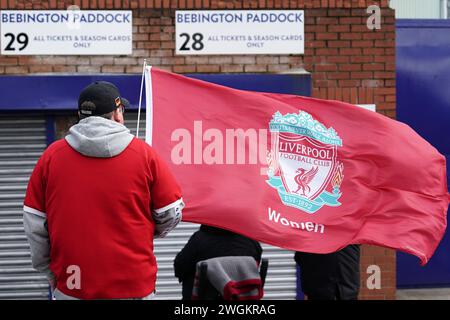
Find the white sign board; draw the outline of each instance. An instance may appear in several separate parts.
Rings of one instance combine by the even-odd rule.
[[[67,10],[63,11],[39,10],[22,10],[20,11],[0,11],[1,49],[1,54],[6,55],[127,55],[132,53],[132,11],[101,11]]]
[[[181,55],[226,54],[304,54],[304,10],[211,10],[209,11],[176,11],[176,54]]]

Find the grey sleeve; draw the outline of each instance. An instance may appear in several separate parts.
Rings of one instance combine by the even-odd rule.
[[[49,267],[50,261],[50,242],[46,222],[47,222],[46,218],[28,212],[24,212],[23,220],[25,232],[29,242],[31,251],[32,264],[35,269],[45,274],[50,283],[54,283],[54,275]]]
[[[154,234],[155,238],[163,238],[178,225],[182,218],[182,209],[186,206],[182,200],[177,202],[174,206],[169,208],[162,211],[152,211],[152,217],[155,222],[155,232]]]

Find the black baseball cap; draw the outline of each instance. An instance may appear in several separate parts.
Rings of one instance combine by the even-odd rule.
[[[112,83],[104,81],[95,81],[83,89],[79,96],[78,103],[78,107],[80,114],[84,115],[84,116],[101,115],[109,113],[121,106],[128,108],[130,106],[129,101],[121,96],[117,87]]]

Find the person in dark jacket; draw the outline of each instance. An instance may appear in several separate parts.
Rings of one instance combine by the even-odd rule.
[[[182,284],[182,292],[183,300],[190,300],[191,298],[197,262],[212,258],[227,256],[252,256],[258,263],[261,261],[262,251],[261,245],[258,242],[241,235],[225,230],[205,225],[201,225],[200,229],[193,234],[183,249],[177,255],[174,262],[175,275]]]
[[[350,245],[338,251],[328,254],[319,254],[300,252],[295,252],[295,260],[300,268],[300,273],[302,290],[306,295],[308,300],[356,300],[358,296],[360,284],[360,274],[359,270],[360,256],[360,250],[359,245]]]

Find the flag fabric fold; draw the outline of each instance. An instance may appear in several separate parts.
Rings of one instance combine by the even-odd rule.
[[[147,129],[152,131],[152,145],[168,164],[180,183],[186,205],[182,220],[224,228],[265,243],[296,251],[323,253],[335,252],[349,244],[372,244],[400,250],[417,256],[423,264],[427,263],[442,238],[446,228],[446,218],[449,202],[446,180],[445,157],[407,125],[378,114],[347,103],[290,95],[244,91],[217,85],[148,67],[146,71],[147,109]]]

